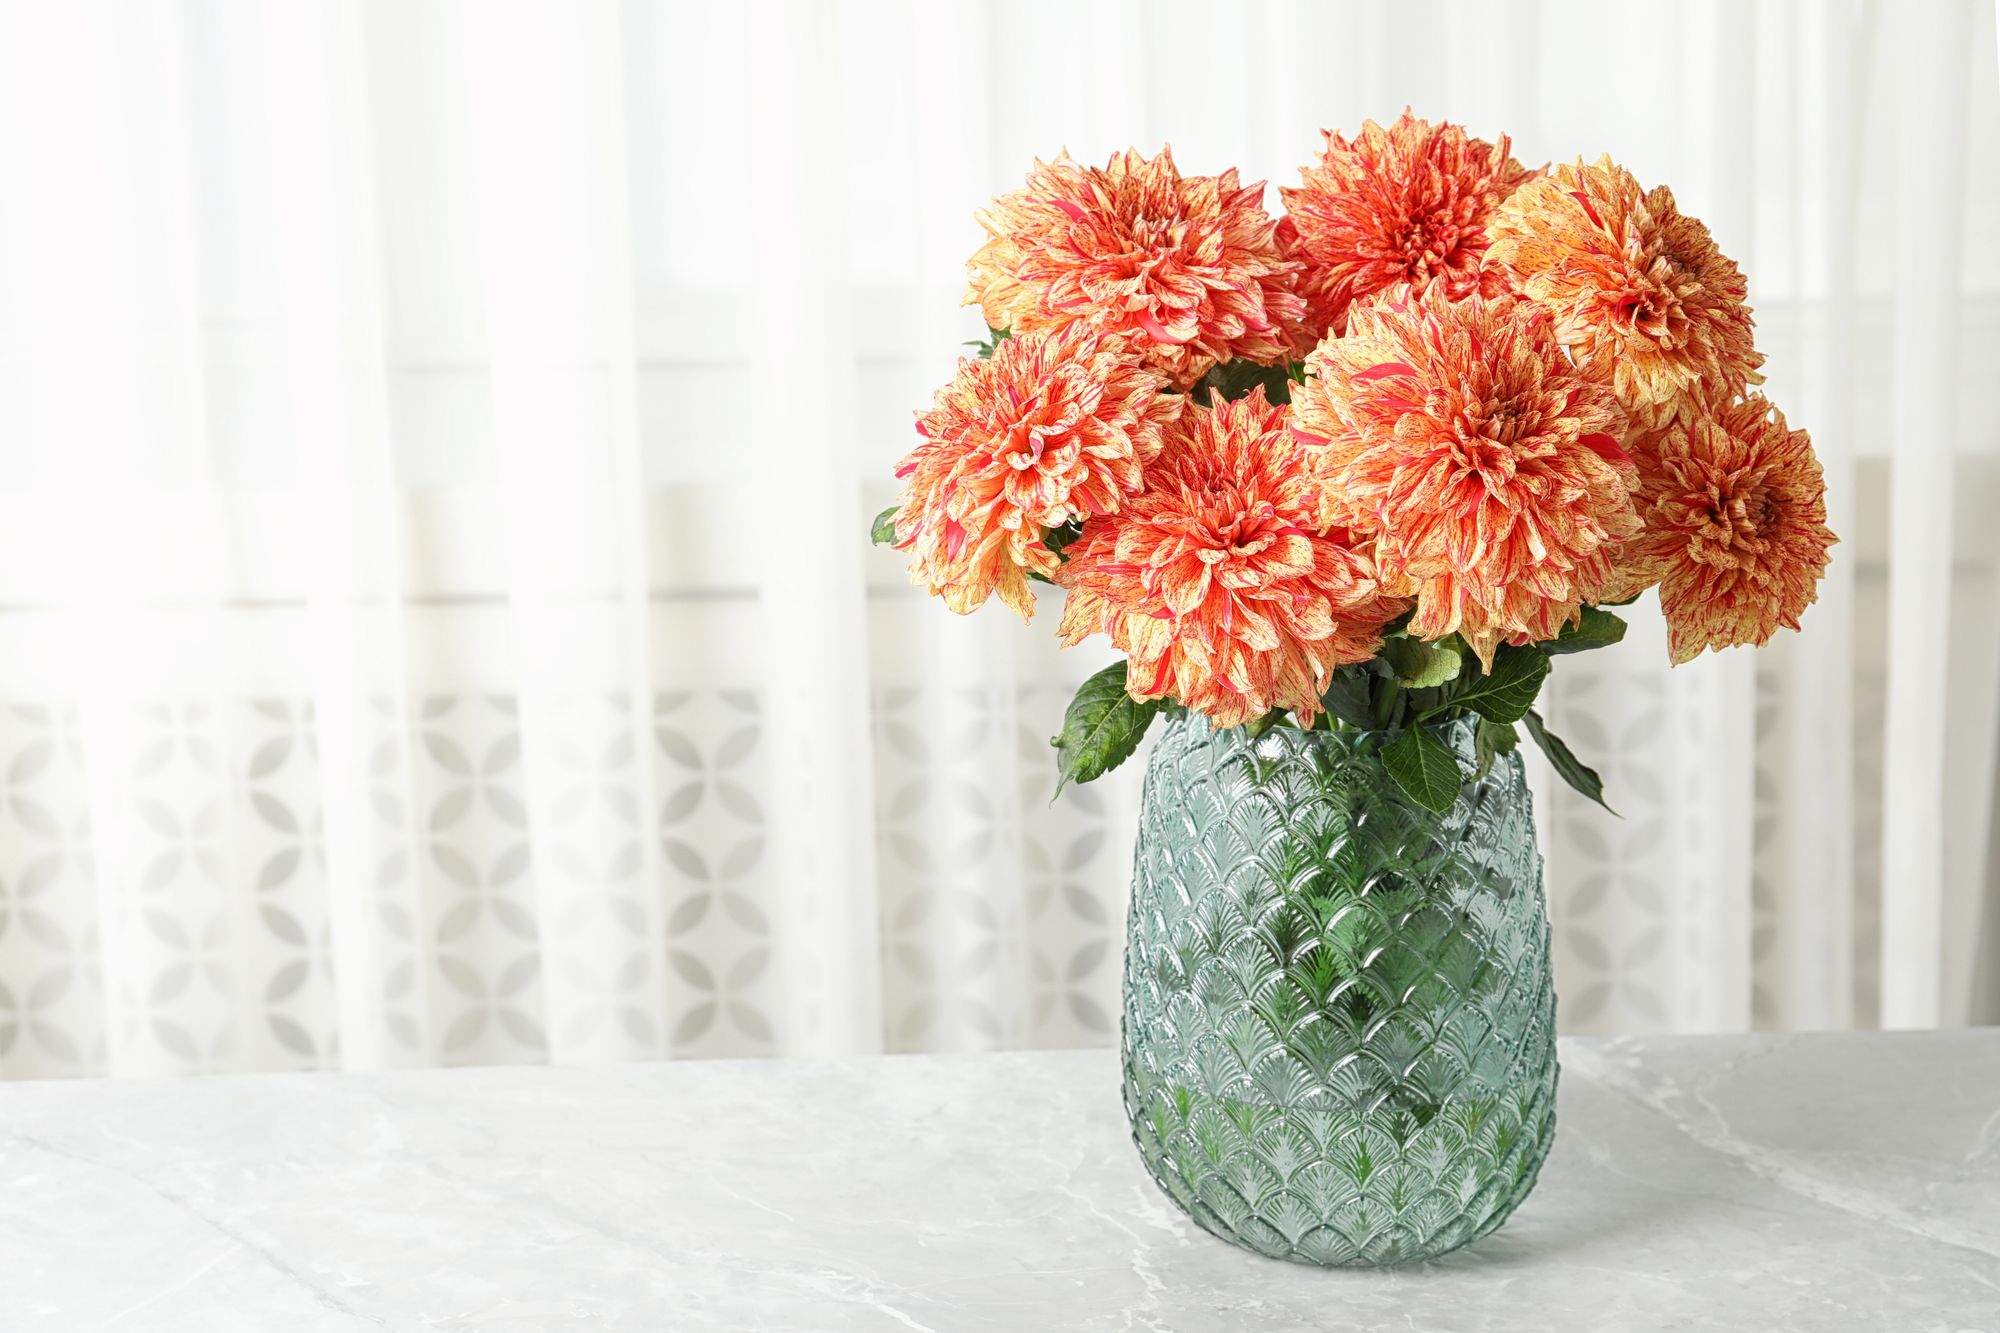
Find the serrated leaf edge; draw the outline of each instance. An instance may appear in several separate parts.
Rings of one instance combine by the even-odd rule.
[[[1079,753],[1095,742],[1122,707],[1134,710],[1138,719],[1130,745],[1094,773],[1074,778],[1080,784],[1092,781],[1117,768],[1134,753],[1162,704],[1162,699],[1134,701],[1125,687],[1127,664],[1121,661],[1093,675],[1081,684],[1065,711],[1063,729],[1050,741],[1058,756],[1058,783],[1050,800],[1055,799],[1075,774],[1074,753]],[[1062,743],[1069,730],[1069,712],[1093,685],[1113,674],[1117,674],[1117,696],[1108,703],[1103,713],[1071,747]]]
[[[1411,724],[1382,749],[1380,757],[1384,768],[1402,790],[1425,809],[1441,814],[1451,809],[1458,799],[1463,783],[1455,755],[1450,748],[1421,725]],[[1391,754],[1407,754],[1408,760],[1415,764],[1418,777],[1427,782],[1440,755],[1450,775],[1450,796],[1441,804],[1433,803],[1433,791],[1414,788],[1398,766],[1403,760],[1390,761]],[[1437,785],[1441,789],[1444,784],[1442,780]]]

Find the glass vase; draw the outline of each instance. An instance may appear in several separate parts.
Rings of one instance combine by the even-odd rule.
[[[1549,939],[1532,811],[1519,754],[1502,754],[1477,778],[1470,721],[1439,728],[1468,779],[1455,806],[1439,815],[1410,800],[1380,765],[1381,734],[1273,727],[1256,737],[1185,714],[1169,723],[1150,756],[1137,847],[1124,976],[1124,1098],[1138,1151],[1160,1188],[1207,1231],[1267,1256],[1320,1265],[1392,1265],[1442,1254],[1494,1230],[1531,1190],[1553,1137],[1557,1069]]]

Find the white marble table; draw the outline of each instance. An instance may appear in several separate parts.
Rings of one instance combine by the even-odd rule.
[[[1501,1233],[1429,1266],[1387,1273],[1319,1271],[1255,1258],[1210,1238],[1173,1211],[1145,1177],[1126,1139],[1110,1052],[891,1058],[812,1064],[702,1064],[0,1086],[0,1329],[27,1330],[752,1330],[987,1331],[1473,1330],[1782,1329],[2000,1333],[2000,1032],[1566,1042],[1558,1141],[1539,1188]]]

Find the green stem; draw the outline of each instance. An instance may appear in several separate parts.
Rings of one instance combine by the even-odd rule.
[[[1373,700],[1373,712],[1378,725],[1386,727],[1403,692],[1400,684],[1393,679],[1384,679]]]

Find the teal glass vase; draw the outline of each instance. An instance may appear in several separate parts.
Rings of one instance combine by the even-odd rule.
[[[1257,736],[1185,714],[1168,724],[1149,758],[1124,963],[1123,1093],[1138,1152],[1160,1189],[1207,1231],[1266,1256],[1320,1265],[1392,1265],[1440,1255],[1493,1231],[1530,1192],[1553,1137],[1557,1069],[1548,926],[1530,802],[1518,753],[1501,755],[1477,777],[1470,721],[1439,727],[1467,779],[1456,805],[1439,815],[1410,800],[1380,765],[1380,733],[1308,731],[1280,724]]]

